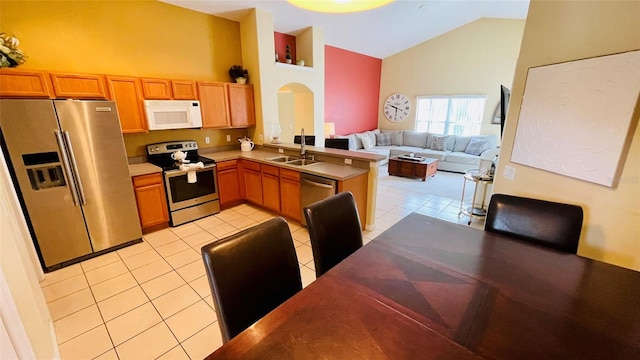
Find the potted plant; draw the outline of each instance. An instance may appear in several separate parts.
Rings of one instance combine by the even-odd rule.
[[[287,64],[291,64],[292,63],[292,59],[290,51],[290,46],[288,45],[286,45],[286,62]]]
[[[229,73],[230,77],[240,84],[245,84],[247,80],[248,74],[248,70],[244,69],[241,65],[234,65],[229,69]]]
[[[19,41],[18,39],[5,33],[0,33],[0,68],[7,67],[16,67],[21,64],[25,63],[25,56],[23,52],[18,49]]]

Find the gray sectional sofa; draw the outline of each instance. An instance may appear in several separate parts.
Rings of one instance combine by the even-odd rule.
[[[387,156],[387,159],[380,164],[386,164],[389,157],[413,153],[417,156],[438,159],[438,170],[457,172],[463,173],[466,169],[479,168],[482,160],[490,161],[500,152],[496,145],[497,139],[495,135],[462,136],[456,135],[444,135],[406,130],[383,130],[377,129],[375,130],[338,137],[349,139],[349,150],[375,153]]]

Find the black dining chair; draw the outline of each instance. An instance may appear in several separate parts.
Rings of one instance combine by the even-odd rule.
[[[201,251],[213,297],[214,305],[223,339],[225,343],[241,332],[302,289],[299,265],[289,227],[283,218],[278,217],[223,239],[204,246]]]
[[[306,221],[312,247],[316,276],[319,277],[357,250],[363,246],[363,242],[361,224],[355,200],[351,192],[343,192],[306,206],[303,210]]]
[[[484,230],[509,236],[539,244],[562,251],[575,254],[577,250],[583,221],[583,211],[580,206],[569,204],[553,202],[543,200],[502,194],[492,194],[487,213]]]

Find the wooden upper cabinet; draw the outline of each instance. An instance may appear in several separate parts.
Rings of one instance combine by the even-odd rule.
[[[47,73],[40,71],[36,71],[22,70],[10,68],[0,69],[0,97],[17,98],[23,97],[30,98],[50,98],[52,93],[51,86],[51,81]]]
[[[256,122],[255,117],[254,94],[253,89],[253,85],[247,84],[226,83],[228,96],[230,121],[232,127],[242,127],[255,126]]]
[[[152,79],[145,78],[141,79],[142,83],[144,99],[155,100],[168,100],[172,99],[171,84],[170,80],[162,79]]]
[[[229,117],[228,108],[227,91],[226,93],[225,83],[215,82],[197,82],[197,86],[202,114],[203,124],[203,128],[212,128],[227,127],[231,126]]]
[[[116,102],[122,130],[123,133],[140,133],[147,132],[147,125],[144,110],[142,87],[140,79],[135,77],[111,76],[106,76],[107,84],[112,100]]]
[[[51,79],[53,86],[54,92],[57,98],[88,99],[107,99],[108,96],[103,75],[89,74],[59,73],[51,73]]]
[[[172,80],[171,82],[173,95],[173,99],[180,100],[198,100],[196,89],[196,85],[194,81],[178,80]]]

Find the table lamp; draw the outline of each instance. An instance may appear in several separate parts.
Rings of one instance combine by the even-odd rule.
[[[328,123],[324,123],[324,128],[325,138],[334,138],[335,134],[335,123],[331,122],[326,122]]]

